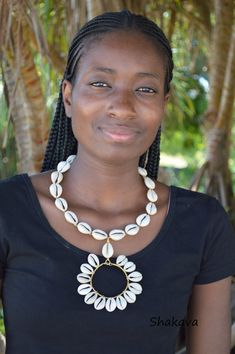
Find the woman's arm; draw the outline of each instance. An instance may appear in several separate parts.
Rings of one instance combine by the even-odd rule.
[[[187,319],[192,320],[196,319],[198,323],[198,326],[185,326],[187,354],[230,354],[231,336],[231,277],[228,277],[221,280],[207,284],[194,285],[188,307]]]

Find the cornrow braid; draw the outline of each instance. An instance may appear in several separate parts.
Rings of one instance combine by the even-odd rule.
[[[51,169],[55,169],[57,165],[61,160],[65,160],[70,154],[77,154],[78,146],[78,142],[74,136],[71,124],[71,118],[66,116],[62,93],[62,84],[64,79],[70,81],[72,85],[74,84],[78,67],[79,61],[83,54],[87,44],[91,41],[101,37],[108,33],[120,30],[128,30],[142,33],[152,40],[153,43],[162,54],[164,58],[165,67],[166,75],[165,73],[164,92],[165,94],[169,92],[173,69],[172,51],[169,43],[163,31],[152,21],[141,15],[132,14],[129,10],[124,10],[119,12],[107,12],[92,19],[83,26],[75,36],[71,43],[68,54],[67,64],[61,84],[55,113],[41,170],[43,172]],[[161,127],[160,127],[153,142],[148,151],[148,161],[146,167],[149,176],[156,179],[158,175],[160,156],[160,147]],[[144,166],[147,151],[139,158],[139,165]]]

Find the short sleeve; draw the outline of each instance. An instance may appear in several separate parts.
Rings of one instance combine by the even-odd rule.
[[[208,220],[208,229],[204,246],[202,259],[199,273],[194,280],[194,284],[205,284],[219,280],[235,274],[235,231],[229,220],[228,215],[220,203],[215,198],[211,198],[211,209],[208,215],[210,215],[210,220]]]

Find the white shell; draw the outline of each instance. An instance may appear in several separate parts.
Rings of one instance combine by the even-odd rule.
[[[145,168],[139,167],[138,166],[138,171],[140,175],[144,177],[147,176],[147,170]]]
[[[70,163],[67,163],[66,161],[62,161],[58,163],[57,167],[57,171],[63,173],[67,171],[70,167]]]
[[[144,182],[147,188],[148,187],[150,189],[154,189],[155,187],[155,183],[151,178],[147,177],[145,177],[144,180]]]
[[[155,191],[151,189],[149,189],[147,193],[147,197],[149,201],[154,202],[156,202],[158,199],[158,197]]]
[[[111,312],[115,310],[116,308],[116,302],[114,298],[109,298],[106,300],[106,304],[105,307],[108,312]]]
[[[95,301],[98,295],[98,294],[94,292],[91,292],[87,294],[86,295],[84,299],[84,302],[87,304],[93,304]]]
[[[89,293],[92,289],[92,287],[88,284],[81,284],[78,288],[77,290],[80,295],[85,295]]]
[[[55,171],[51,173],[51,179],[52,183],[60,183],[63,179],[63,174],[61,172]]]
[[[100,240],[106,239],[108,237],[107,233],[102,230],[98,229],[96,229],[92,231],[92,235],[95,239]]]
[[[81,272],[87,274],[91,274],[93,273],[93,269],[91,265],[87,263],[83,263],[80,267]]]
[[[121,295],[119,295],[118,297],[117,295],[116,302],[117,308],[120,310],[124,310],[126,308],[127,304],[127,302],[125,298]]]
[[[62,188],[60,184],[54,184],[54,183],[50,185],[49,190],[51,194],[54,198],[58,198],[62,193]]]
[[[126,262],[124,265],[124,267],[123,267],[126,272],[131,272],[135,270],[136,269],[136,265],[132,262],[128,261],[130,262]]]
[[[98,257],[94,254],[89,254],[88,259],[89,264],[92,266],[96,268],[98,266],[99,266],[100,263]]]
[[[81,283],[86,283],[90,282],[91,277],[90,276],[90,275],[83,273],[81,273],[77,275],[77,280]]]
[[[148,214],[144,213],[140,215],[136,218],[136,223],[140,226],[142,227],[147,226],[150,222],[150,216]]]
[[[133,272],[128,275],[128,279],[132,282],[140,282],[138,281],[142,280],[143,277],[141,273],[137,271],[135,271]]]
[[[81,233],[86,234],[91,234],[92,230],[89,224],[88,224],[84,222],[80,222],[77,224],[77,228]]]
[[[94,306],[96,310],[100,310],[104,308],[105,306],[105,301],[106,303],[105,298],[106,297],[100,296],[95,300],[94,305]]]
[[[126,256],[124,255],[119,255],[116,260],[116,264],[121,265],[119,266],[123,266],[126,262],[127,264],[128,260]]]
[[[114,240],[120,240],[125,236],[125,232],[123,230],[119,229],[113,229],[115,230],[111,230],[109,234],[109,237]]]
[[[130,291],[128,290],[126,290],[123,295],[124,295],[125,298],[128,303],[134,303],[136,300],[136,295]]]
[[[76,225],[78,223],[78,219],[75,213],[71,211],[69,211],[69,210],[65,212],[64,215],[66,220],[70,223]]]
[[[102,254],[105,258],[109,258],[112,257],[114,251],[112,246],[108,241],[107,244],[106,242],[102,248]]]
[[[139,231],[139,226],[135,224],[128,224],[125,228],[125,230],[126,234],[131,235],[136,235]]]
[[[153,215],[157,213],[157,208],[155,204],[151,202],[149,202],[146,206],[146,210],[149,215]]]
[[[73,162],[76,157],[76,155],[70,155],[66,160],[67,163],[71,164]]]
[[[68,209],[68,205],[66,200],[63,198],[58,198],[55,200],[55,204],[58,209],[62,211],[66,211]]]
[[[128,287],[129,290],[135,294],[141,294],[142,292],[142,286],[138,283],[130,283]]]

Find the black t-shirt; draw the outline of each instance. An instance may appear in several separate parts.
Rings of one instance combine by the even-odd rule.
[[[86,262],[89,253],[70,244],[51,227],[44,214],[28,174],[20,174],[0,181],[0,250],[1,272],[3,280],[3,300],[7,347],[6,354],[131,354],[171,354],[175,352],[176,337],[185,315],[193,284],[204,284],[216,281],[235,274],[235,235],[226,213],[221,205],[215,198],[196,192],[189,191],[172,185],[169,211],[161,229],[155,239],[142,250],[132,255],[127,256],[129,261],[133,261],[143,276],[142,282],[143,292],[136,297],[136,302],[128,305],[123,311],[117,309],[111,313],[105,310],[95,310],[93,305],[85,304],[84,297],[77,293],[78,284],[77,277],[82,263]],[[112,277],[100,279],[100,286],[108,291],[112,290]],[[100,260],[105,260],[104,256],[99,256]]]

